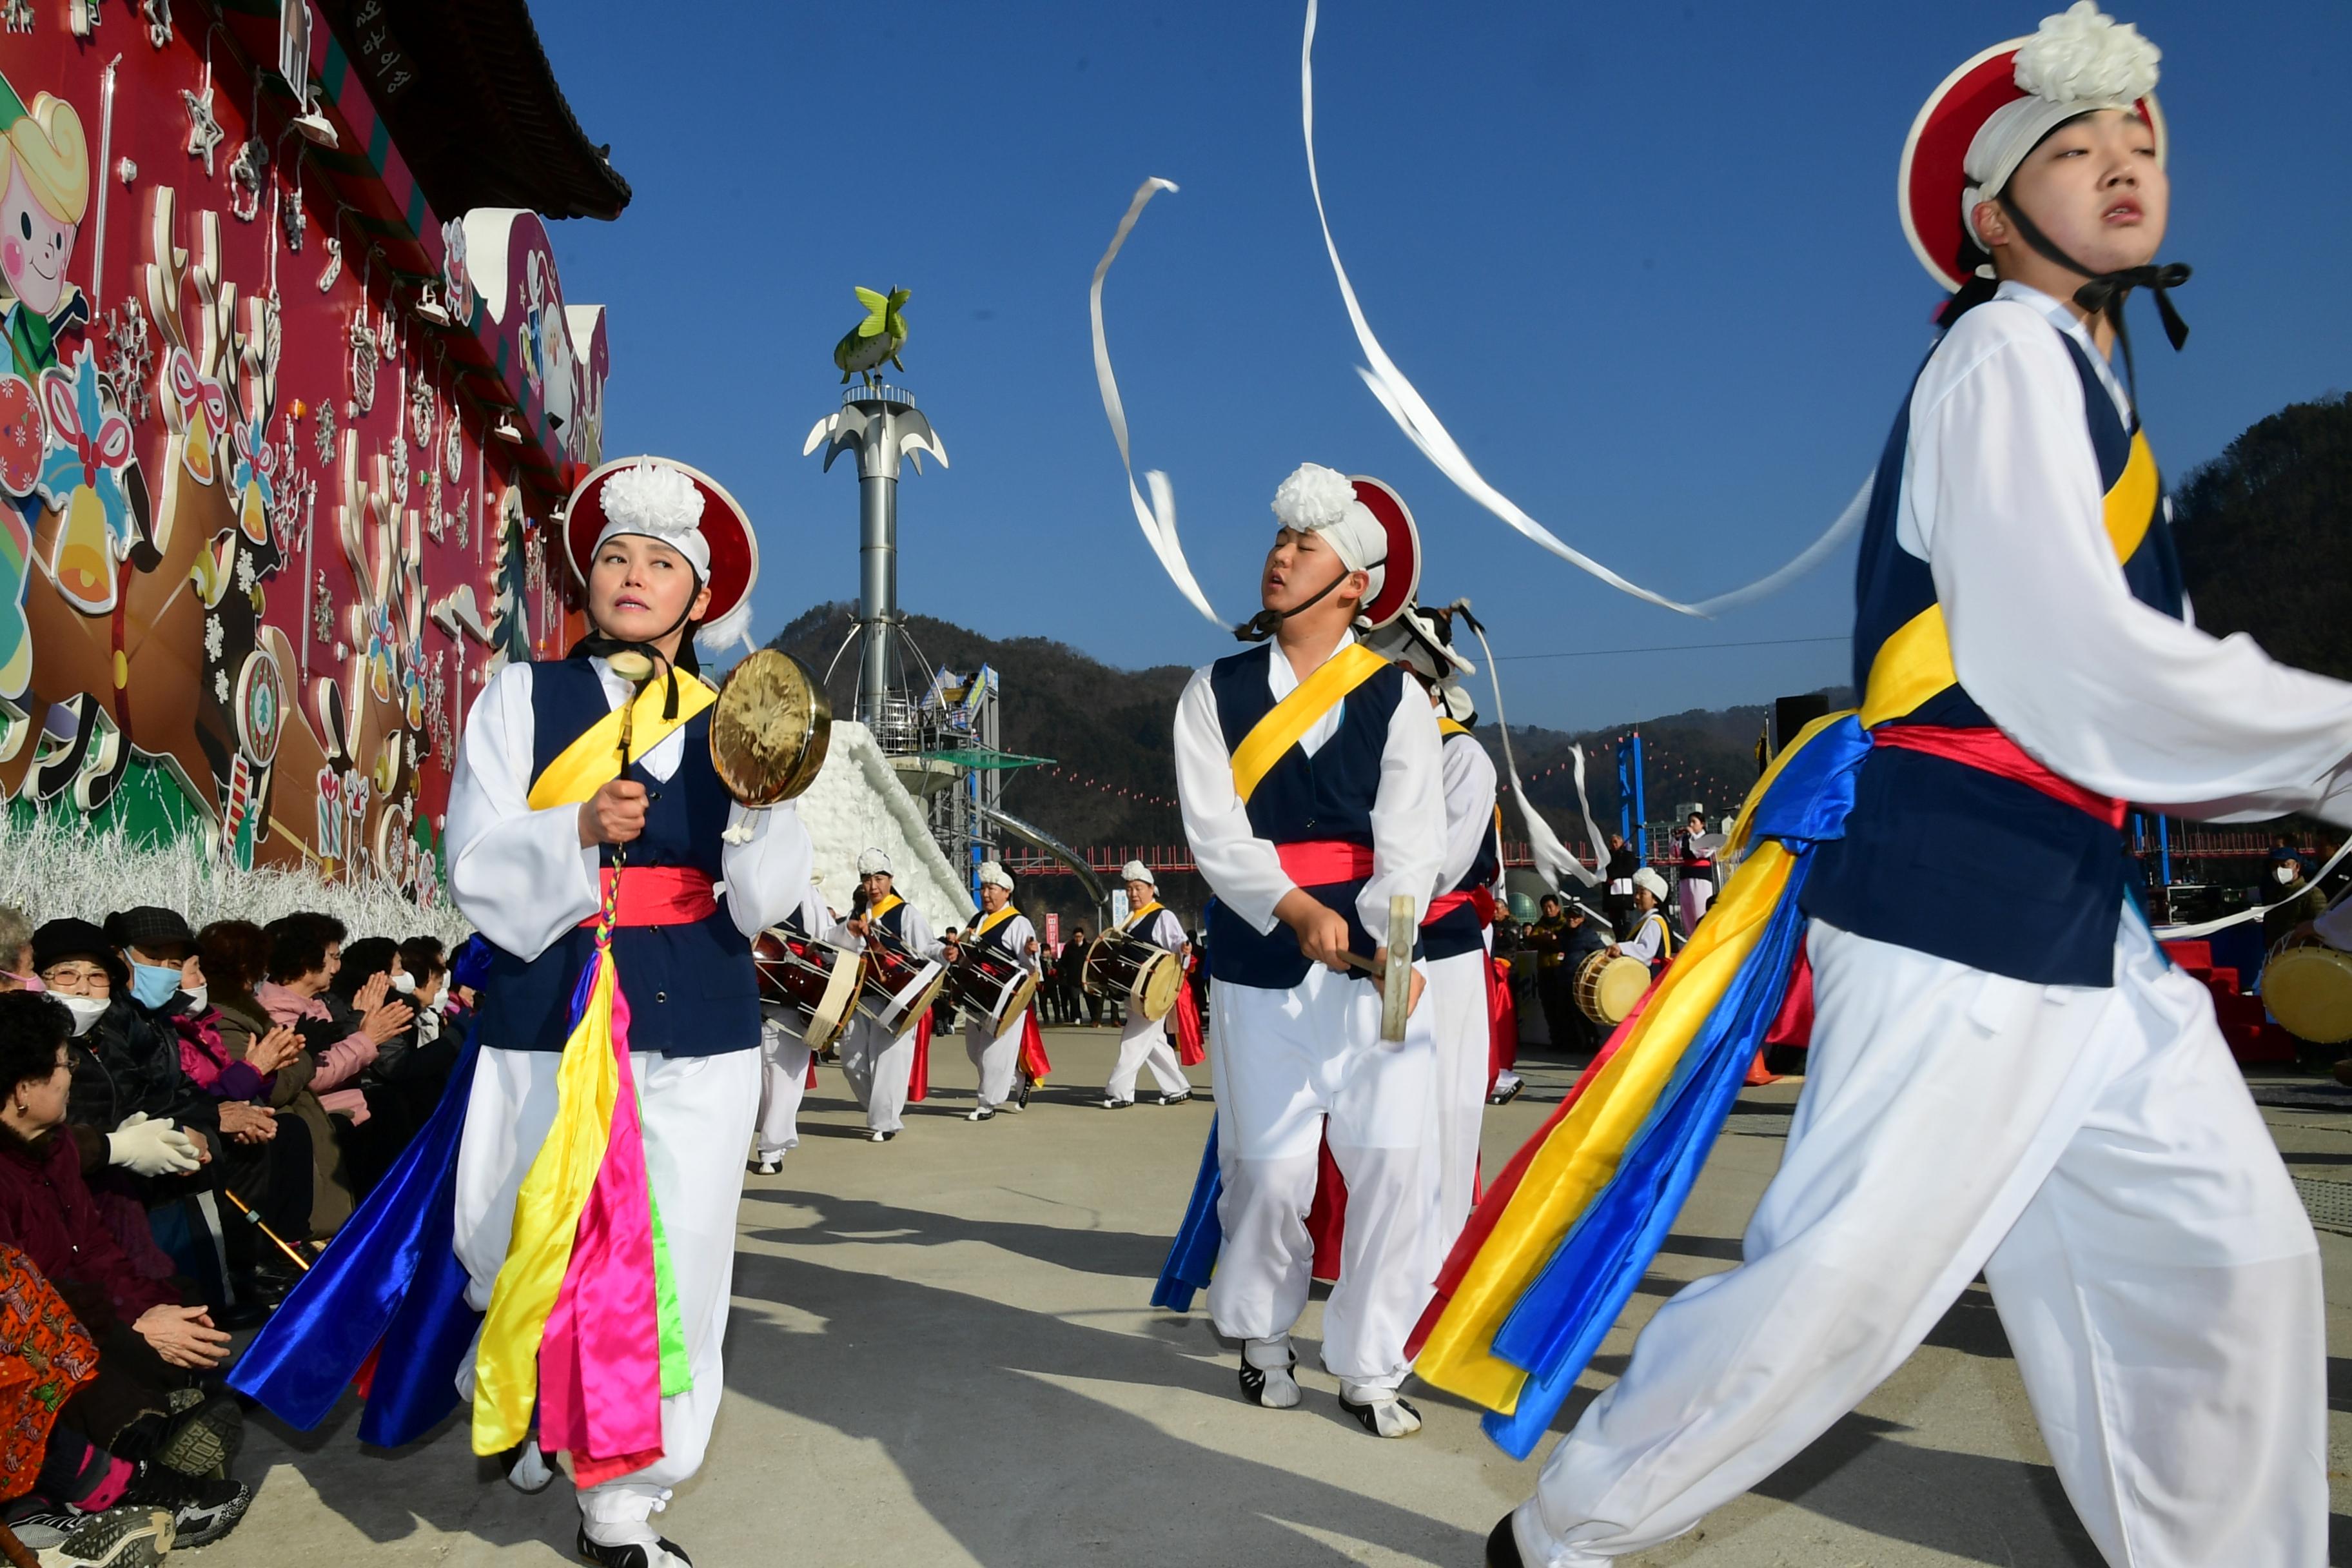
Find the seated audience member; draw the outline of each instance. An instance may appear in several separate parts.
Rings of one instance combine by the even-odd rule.
[[[229,1340],[203,1308],[181,1305],[171,1287],[137,1271],[96,1212],[73,1142],[63,1134],[72,1079],[67,1051],[69,1015],[45,996],[0,995],[0,1242],[51,1285],[96,1350],[94,1374],[62,1403],[39,1475],[50,1499],[84,1513],[128,1504],[173,1512],[183,1545],[202,1545],[228,1532],[250,1503],[251,1490],[241,1483],[198,1479],[229,1461],[242,1436],[242,1415],[232,1394],[206,1390],[201,1377],[227,1359]]]
[[[298,1028],[317,1062],[311,1086],[330,1110],[348,1116],[356,1123],[367,1119],[367,1102],[355,1085],[383,1044],[406,1027],[411,1015],[404,1003],[383,1000],[390,988],[388,979],[380,978],[360,992],[357,1026],[345,1027],[323,998],[340,968],[346,928],[331,915],[300,912],[271,921],[265,930],[272,941],[267,976],[255,993],[274,1021]]]
[[[176,1037],[147,1026],[116,993],[129,984],[128,966],[100,928],[84,920],[64,919],[47,921],[34,931],[34,964],[46,987],[70,1014],[72,1080],[69,1122],[86,1131],[85,1170],[107,1164],[142,1178],[159,1178],[193,1173],[212,1158],[219,1135],[217,1113],[180,1071]]]
[[[211,922],[198,933],[198,952],[226,1052],[262,1075],[264,1102],[280,1121],[298,1120],[308,1131],[312,1163],[312,1193],[307,1230],[313,1239],[331,1237],[352,1212],[353,1201],[334,1125],[311,1087],[318,1062],[305,1047],[298,1029],[276,1023],[253,992],[266,975],[270,944],[261,927],[245,920]]]
[[[43,990],[32,956],[32,923],[26,916],[12,906],[0,906],[0,992],[17,990]]]

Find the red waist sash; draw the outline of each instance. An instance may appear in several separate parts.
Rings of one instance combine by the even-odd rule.
[[[711,917],[718,910],[712,878],[698,868],[666,867],[604,868],[603,889],[609,894],[615,876],[620,879],[615,924],[620,927],[644,927],[693,923]],[[593,915],[580,922],[581,927],[594,927],[599,918]]]
[[[1284,871],[1297,887],[1326,885],[1370,878],[1373,870],[1373,851],[1367,846],[1335,840],[1312,840],[1277,845],[1277,853]]]
[[[2049,797],[2089,814],[2114,827],[2121,827],[2126,814],[2126,803],[2089,790],[2053,773],[2025,752],[2016,742],[1998,729],[1900,725],[1884,725],[1870,731],[1874,745],[1911,750],[1939,757],[2026,785]]]
[[[1490,889],[1481,888],[1446,893],[1433,899],[1422,924],[1430,925],[1444,916],[1466,906],[1475,909],[1482,927],[1491,927],[1495,921],[1497,905]]]

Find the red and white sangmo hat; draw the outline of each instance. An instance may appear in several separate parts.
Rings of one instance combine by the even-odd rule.
[[[2134,28],[2100,14],[2094,0],[2078,0],[2065,12],[2044,18],[2038,32],[1987,48],[1953,71],[1927,100],[1904,145],[1898,176],[1898,204],[1906,237],[1922,264],[1946,290],[1957,291],[1969,281],[1960,257],[1976,205],[1998,195],[2028,153],[2056,127],[2079,114],[2107,108],[2137,108],[2154,131],[2159,164],[2167,157],[2167,130],[2154,94],[2159,52]]]
[[[1416,526],[1406,502],[1389,486],[1377,479],[1360,475],[1349,477],[1359,503],[1370,511],[1386,537],[1386,550],[1380,586],[1360,606],[1358,616],[1374,630],[1388,625],[1413,603],[1419,584],[1423,558]]]
[[[618,533],[641,534],[671,545],[688,557],[712,595],[696,641],[715,651],[743,635],[749,626],[750,595],[759,572],[756,538],[746,511],[722,486],[689,465],[665,458],[639,456],[609,460],[588,474],[572,492],[564,521],[564,548],[575,575],[584,585],[595,550],[604,539]]]

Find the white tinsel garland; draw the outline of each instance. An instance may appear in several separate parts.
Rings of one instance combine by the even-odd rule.
[[[174,909],[195,929],[215,920],[242,919],[263,924],[282,915],[309,910],[332,914],[345,924],[352,939],[432,934],[455,946],[473,930],[453,905],[422,909],[397,889],[381,880],[323,882],[310,872],[226,868],[211,856],[201,835],[189,834],[155,845],[138,845],[121,825],[95,832],[68,812],[46,812],[27,827],[0,816],[0,905],[14,906],[36,924],[69,916],[101,923],[110,912],[144,904]]]

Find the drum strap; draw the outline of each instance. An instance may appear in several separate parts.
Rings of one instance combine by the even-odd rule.
[[[604,868],[604,891],[610,892],[617,876],[619,889],[614,921],[615,928],[690,924],[710,918],[718,910],[712,877],[698,868],[672,867]],[[579,923],[583,928],[593,928],[602,916],[593,915]]]
[[[1273,767],[1325,716],[1354,689],[1388,667],[1388,660],[1360,643],[1350,643],[1330,657],[1257,721],[1233,752],[1231,760],[1236,795],[1244,804]]]
[[[567,746],[534,781],[527,799],[532,810],[583,803],[620,775],[623,708],[615,708]],[[717,693],[697,679],[679,685],[677,714],[671,718],[662,717],[667,693],[656,683],[635,696],[631,721],[631,750],[640,757],[716,701]]]

